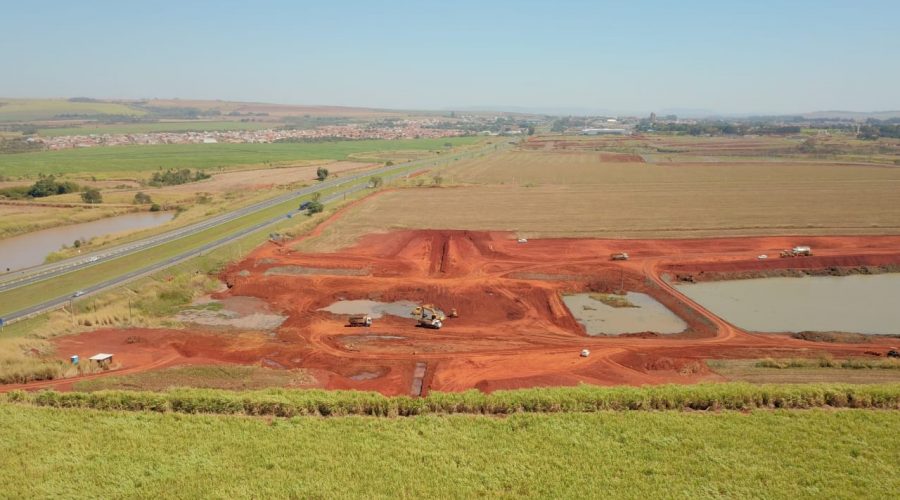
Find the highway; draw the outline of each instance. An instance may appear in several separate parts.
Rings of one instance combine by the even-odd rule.
[[[348,184],[352,185],[320,200],[326,203],[368,188],[366,183],[361,181],[380,174],[387,181],[445,163],[497,149],[492,146],[475,151],[459,153],[445,158],[432,158],[369,170],[323,182],[307,187],[187,226],[158,235],[58,262],[9,273],[0,278],[0,293],[91,267],[100,263],[120,258],[161,245],[278,205],[300,197],[342,186]],[[8,324],[65,306],[72,301],[116,287],[128,282],[154,273],[210,251],[282,221],[289,215],[302,213],[298,210],[290,210],[272,218],[242,229],[215,241],[185,251],[175,256],[97,284],[83,287],[81,297],[75,298],[69,293],[30,307],[4,315],[0,324]]]

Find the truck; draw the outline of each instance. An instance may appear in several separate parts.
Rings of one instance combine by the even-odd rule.
[[[813,254],[810,246],[797,246],[780,252],[780,258],[787,258],[805,256],[812,256]]]
[[[358,314],[349,316],[348,321],[348,326],[353,327],[370,327],[372,324],[372,317],[368,314]]]

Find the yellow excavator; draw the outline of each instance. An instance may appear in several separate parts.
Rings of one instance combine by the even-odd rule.
[[[443,321],[447,320],[444,314],[432,304],[426,304],[424,305],[418,306],[412,311],[411,315],[416,319],[419,326],[435,329],[440,329],[443,325]]]

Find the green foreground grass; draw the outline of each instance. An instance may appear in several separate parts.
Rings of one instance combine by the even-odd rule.
[[[315,143],[241,144],[196,144],[99,147],[0,155],[0,174],[9,177],[31,176],[36,178],[39,173],[60,175],[65,174],[95,174],[98,178],[109,173],[136,172],[173,168],[207,169],[237,167],[245,165],[277,164],[303,160],[343,160],[352,155],[357,159],[363,159],[366,153],[372,153],[373,157],[382,158],[385,151],[432,150],[444,151],[446,142],[456,146],[469,145],[484,139],[477,136],[435,139],[338,141]]]
[[[31,407],[0,403],[0,425],[4,429],[0,457],[0,492],[12,498],[35,497],[289,497],[355,498],[495,496],[629,498],[763,497],[770,498],[824,497],[833,498],[887,497],[900,489],[900,433],[900,412],[864,410],[791,410],[711,413],[667,412],[524,414],[503,418],[460,415],[389,419],[367,417],[268,419],[198,415],[131,413]]]

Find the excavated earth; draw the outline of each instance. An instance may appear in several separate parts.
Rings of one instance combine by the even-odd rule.
[[[229,288],[212,298],[255,297],[287,319],[272,331],[218,331],[198,325],[182,330],[106,330],[58,339],[57,352],[62,360],[73,352],[113,352],[125,373],[187,363],[238,363],[288,369],[304,368],[316,377],[319,388],[375,390],[387,394],[420,394],[430,390],[457,391],[475,388],[486,391],[536,386],[686,383],[721,379],[706,368],[705,359],[835,355],[845,356],[884,351],[897,343],[897,338],[868,337],[865,343],[814,342],[780,334],[750,334],[732,326],[681,294],[669,280],[787,272],[794,270],[890,269],[900,263],[900,237],[814,237],[798,242],[788,237],[681,240],[616,240],[548,239],[519,243],[511,233],[422,230],[366,235],[353,247],[327,254],[294,252],[287,245],[267,244],[221,274]],[[623,290],[648,293],[684,320],[689,328],[680,334],[660,335],[651,332],[613,337],[588,337],[563,304],[560,294],[587,291],[610,292]],[[432,303],[445,311],[456,309],[460,317],[448,319],[441,331],[415,327],[413,319],[386,315],[369,328],[349,328],[345,317],[320,310],[336,301],[365,299],[384,302],[405,301]],[[756,260],[757,254],[772,254],[802,242],[815,248],[816,257]],[[72,380],[28,384],[26,388],[52,386],[66,388]],[[629,261],[609,261],[610,253],[628,251]],[[578,356],[582,349],[590,349],[590,357]]]

